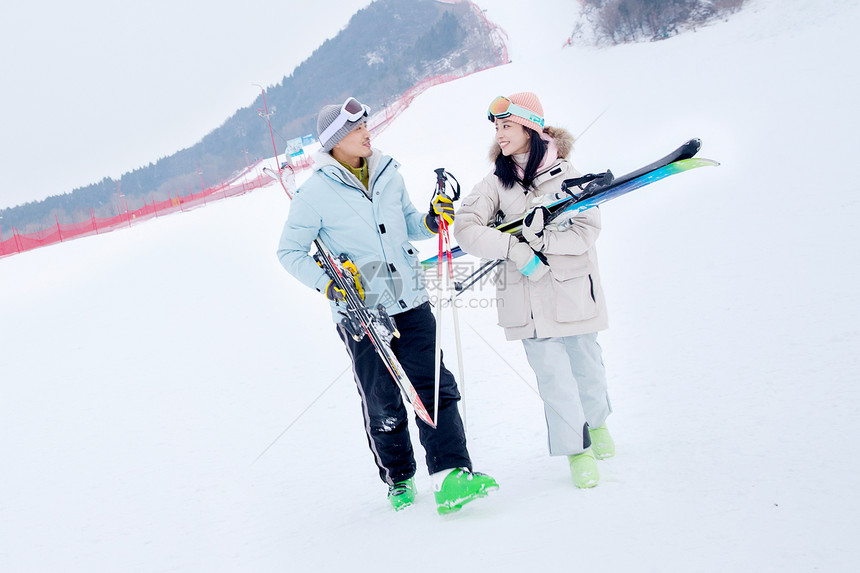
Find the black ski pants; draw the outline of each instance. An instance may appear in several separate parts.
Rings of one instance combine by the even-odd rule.
[[[354,376],[361,399],[365,430],[381,479],[389,485],[408,479],[415,474],[416,466],[408,428],[407,407],[400,391],[368,337],[356,342],[339,324],[338,331],[352,360]],[[434,410],[435,352],[435,320],[428,302],[393,317],[401,335],[392,340],[392,348],[431,416]],[[426,463],[430,474],[449,468],[465,467],[471,470],[471,462],[467,449],[464,429],[457,405],[460,397],[454,377],[442,364],[440,379],[440,395],[437,428],[434,429],[416,417],[420,442],[426,452]]]

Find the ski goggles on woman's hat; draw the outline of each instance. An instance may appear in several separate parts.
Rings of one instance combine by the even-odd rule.
[[[536,113],[515,104],[508,98],[503,96],[499,96],[492,101],[488,109],[488,119],[492,122],[496,119],[501,119],[506,118],[512,115],[535,123],[542,127],[544,126],[544,118]]]
[[[368,115],[370,110],[369,106],[362,104],[353,97],[349,97],[343,104],[338,115],[326,129],[319,136],[320,143],[324,146],[328,141],[334,135],[349,122],[355,122],[364,116]]]

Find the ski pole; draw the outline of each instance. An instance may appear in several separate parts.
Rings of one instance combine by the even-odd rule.
[[[455,296],[458,296],[470,288],[486,275],[503,262],[503,259],[493,259],[485,262],[463,282],[456,282],[454,286],[456,292]]]
[[[444,246],[444,231],[446,230],[444,218],[440,215],[437,215],[438,235],[438,250],[439,264],[437,265],[436,304],[436,331],[434,357],[434,423],[438,424],[438,404],[440,389],[441,365],[442,312],[442,262],[445,255]]]
[[[455,303],[455,293],[452,287],[454,283],[453,257],[451,251],[451,241],[448,223],[442,215],[437,215],[437,221],[439,232],[437,278],[437,312],[434,387],[434,422],[438,422],[438,407],[442,361],[441,350],[443,291],[442,283],[443,277],[442,263],[447,258],[448,275],[446,283],[448,294],[445,300],[451,303],[458,364],[458,370],[462,395],[465,404],[465,388],[464,372],[457,307]],[[450,199],[452,203],[458,200],[460,195],[460,186],[455,177],[443,168],[439,168],[435,170],[437,181],[435,194]],[[446,193],[446,184],[451,185],[453,192],[453,197],[449,197]],[[454,181],[453,186],[448,181],[448,176]],[[465,425],[465,405],[464,406],[464,427]]]

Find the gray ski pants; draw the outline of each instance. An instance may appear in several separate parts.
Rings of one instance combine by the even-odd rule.
[[[536,376],[540,395],[543,400],[548,431],[549,454],[555,456],[577,454],[589,447],[591,442],[587,429],[601,427],[612,410],[609,398],[601,348],[597,342],[597,332],[588,334],[554,338],[542,338],[523,339],[523,343],[528,360]]]

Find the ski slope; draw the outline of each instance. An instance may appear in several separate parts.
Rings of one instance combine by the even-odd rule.
[[[391,511],[363,435],[358,396],[324,299],[285,274],[274,254],[289,202],[279,185],[103,236],[90,237],[0,260],[0,571],[221,572],[443,570],[500,571],[854,571],[860,559],[855,523],[860,497],[854,484],[860,465],[857,435],[860,323],[859,184],[851,179],[860,94],[860,73],[845,57],[859,51],[860,5],[846,0],[753,0],[733,18],[666,41],[605,49],[561,47],[576,18],[575,2],[546,0],[528,8],[501,0],[482,0],[488,16],[508,31],[513,63],[426,91],[374,144],[399,160],[416,206],[427,205],[439,166],[455,174],[466,191],[491,168],[486,156],[493,133],[483,111],[493,96],[525,90],[538,92],[549,122],[577,134],[605,110],[577,144],[573,160],[580,170],[625,173],[661,156],[693,136],[703,138],[702,156],[720,161],[721,167],[681,174],[602,206],[604,229],[598,244],[612,328],[601,334],[614,409],[609,424],[619,449],[616,458],[600,462],[601,485],[585,492],[572,487],[564,460],[547,456],[541,403],[520,344],[505,342],[495,321],[491,289],[473,292],[462,309],[468,437],[475,468],[497,477],[502,489],[452,516],[437,517],[423,461],[419,463],[417,505],[401,513]],[[421,255],[433,254],[434,241],[425,241]]]

